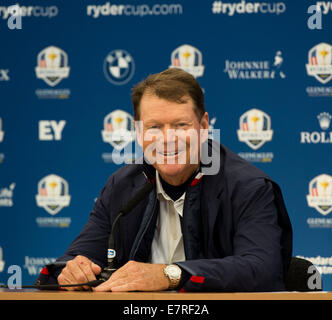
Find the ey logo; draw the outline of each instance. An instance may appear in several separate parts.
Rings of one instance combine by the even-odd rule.
[[[53,120],[40,120],[39,123],[39,140],[43,141],[47,141],[56,140],[58,141],[62,139],[62,132],[66,124],[66,121],[64,120],[57,121]]]

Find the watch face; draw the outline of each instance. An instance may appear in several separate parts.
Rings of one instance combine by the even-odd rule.
[[[172,265],[171,265],[167,267],[167,272],[170,278],[174,279],[178,279],[180,277],[181,273],[181,269],[179,267]]]

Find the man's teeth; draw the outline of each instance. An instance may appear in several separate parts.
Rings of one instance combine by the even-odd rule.
[[[179,153],[177,152],[165,152],[167,153],[163,152],[165,153],[159,153],[162,154],[165,156],[173,156]]]

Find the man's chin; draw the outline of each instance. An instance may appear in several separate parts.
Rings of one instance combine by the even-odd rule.
[[[189,167],[185,164],[159,164],[155,166],[156,169],[163,178],[167,180],[177,181],[177,180],[181,183],[185,182],[186,181],[182,181],[182,177],[186,176],[190,170],[189,171]]]
[[[182,164],[157,164],[156,166],[156,170],[163,175],[171,176],[175,176],[185,172],[186,165]]]

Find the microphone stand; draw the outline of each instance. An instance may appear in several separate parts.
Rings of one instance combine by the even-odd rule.
[[[111,276],[117,269],[115,266],[115,259],[116,255],[115,246],[115,242],[114,238],[115,228],[120,218],[125,215],[129,213],[133,208],[137,206],[140,201],[153,189],[153,183],[148,182],[136,193],[132,199],[127,202],[125,206],[121,208],[112,225],[108,245],[108,250],[107,255],[108,265],[105,267],[97,278],[101,283],[108,280]]]

